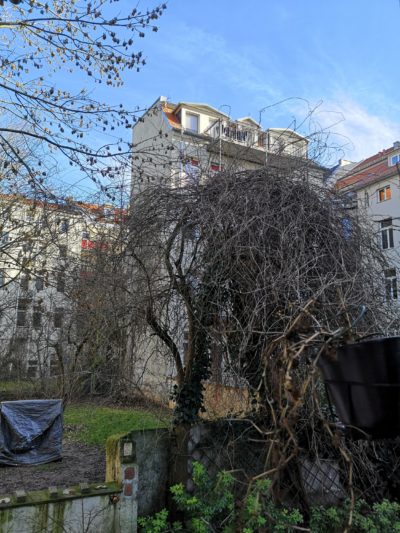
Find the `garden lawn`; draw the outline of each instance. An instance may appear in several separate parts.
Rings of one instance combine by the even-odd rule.
[[[90,445],[96,445],[103,446],[110,435],[123,434],[133,430],[142,429],[150,429],[167,427],[168,423],[164,415],[163,419],[156,415],[148,411],[142,410],[124,409],[108,407],[100,407],[89,405],[82,406],[76,405],[71,405],[66,407],[64,414],[64,426],[73,431],[68,431],[70,439],[75,441]]]

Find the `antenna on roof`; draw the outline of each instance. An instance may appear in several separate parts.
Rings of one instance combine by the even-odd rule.
[[[228,117],[230,118],[231,116],[231,106],[227,104],[223,104],[218,107],[218,110],[220,110],[225,107],[229,109]]]

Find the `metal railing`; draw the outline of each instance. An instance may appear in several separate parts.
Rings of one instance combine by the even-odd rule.
[[[266,132],[257,129],[240,122],[231,121],[220,119],[216,120],[203,132],[216,140],[220,139],[234,142],[245,146],[258,148],[261,149],[266,149]]]

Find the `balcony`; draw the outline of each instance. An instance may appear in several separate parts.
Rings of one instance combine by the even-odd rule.
[[[204,132],[212,141],[206,146],[209,152],[241,161],[246,161],[254,165],[265,165],[267,159],[275,165],[296,165],[307,160],[308,140],[297,132],[289,129],[277,128],[271,128],[263,131],[252,119],[246,119],[235,121],[223,118],[219,118],[212,122]]]
[[[233,142],[245,147],[254,148],[266,151],[266,133],[260,129],[238,121],[230,121],[223,119],[218,119],[206,129],[204,133],[209,136],[214,140],[219,140]]]

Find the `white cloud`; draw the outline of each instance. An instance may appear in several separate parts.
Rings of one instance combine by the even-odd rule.
[[[292,127],[295,123],[302,134],[323,130],[322,142],[333,148],[328,155],[331,159],[324,158],[325,164],[334,163],[340,158],[358,161],[392,145],[393,141],[400,140],[400,123],[391,117],[400,115],[394,111],[398,102],[388,102],[385,94],[366,81],[365,85],[349,86],[349,81],[338,63],[321,52],[315,51],[312,64],[317,68],[291,70],[287,64],[282,64],[282,57],[276,49],[265,46],[256,49],[240,41],[240,33],[235,42],[231,43],[219,34],[206,31],[198,27],[179,22],[174,27],[174,35],[158,52],[159,61],[168,68],[166,81],[171,77],[178,79],[179,94],[168,94],[174,100],[195,98],[215,105],[236,103],[241,109],[232,108],[232,116],[249,113],[258,119],[260,109],[270,105],[262,115],[264,127]],[[314,106],[312,100],[320,97],[324,101]],[[304,57],[304,67],[310,57]]]
[[[224,86],[237,92],[241,90],[245,91],[245,98],[251,93],[258,96],[262,93],[268,100],[280,98],[280,93],[276,89],[279,85],[279,77],[274,58],[272,53],[268,55],[264,49],[262,56],[258,57],[259,52],[247,48],[244,43],[240,43],[240,33],[233,46],[225,39],[219,35],[180,23],[174,27],[174,38],[163,45],[163,53],[168,59],[168,63],[175,68],[179,65],[185,73],[187,67],[187,76],[201,87],[206,88],[208,83],[213,89],[217,86]],[[187,78],[183,77],[182,82],[187,82]],[[261,57],[265,66],[261,66]]]
[[[339,97],[323,102],[316,111],[313,118],[313,123],[316,131],[320,127],[328,136],[328,145],[330,143],[338,148],[338,155],[354,161],[359,161],[391,146],[394,141],[400,140],[400,124],[382,115],[372,113],[365,107],[350,97]]]

